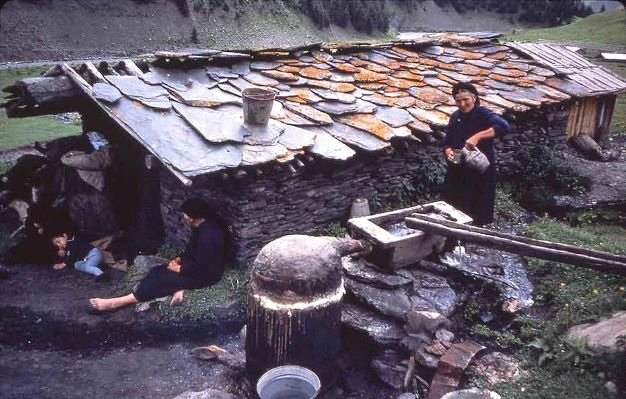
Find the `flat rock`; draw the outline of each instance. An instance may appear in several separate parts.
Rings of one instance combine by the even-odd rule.
[[[382,346],[397,345],[406,335],[400,323],[394,320],[381,315],[379,313],[363,307],[351,304],[344,304],[342,312],[342,323],[347,326],[366,335],[374,342]]]
[[[452,322],[438,312],[418,311],[413,310],[407,313],[407,321],[405,325],[405,330],[410,336],[423,337],[428,340],[435,334],[438,329],[443,328],[450,328]]]
[[[361,302],[367,304],[383,314],[404,321],[408,312],[411,310],[411,303],[405,291],[401,289],[382,289],[374,287],[353,280],[347,279],[346,284],[346,289]]]
[[[407,125],[415,120],[413,116],[409,112],[404,109],[384,106],[380,106],[376,112],[376,117],[389,125],[393,127],[399,127]]]
[[[390,147],[390,143],[382,140],[366,132],[338,122],[334,123],[325,129],[329,134],[341,141],[367,151],[374,152]]]
[[[355,259],[349,257],[345,257],[342,259],[343,269],[349,278],[380,288],[398,288],[409,284],[413,281],[406,277],[396,274],[391,274],[383,272],[374,268],[361,258]]]
[[[120,91],[116,87],[112,85],[107,83],[103,83],[99,82],[94,84],[93,89],[93,94],[96,99],[109,103],[113,103],[119,99],[122,95]]]
[[[415,295],[411,296],[411,300],[413,305],[412,309],[417,310],[436,311],[447,317],[453,313],[457,304],[457,297],[455,291],[450,288],[445,278],[428,272],[415,270],[413,273],[414,277],[414,289]]]
[[[607,353],[615,353],[619,351],[624,351],[624,347],[618,346],[618,337],[626,335],[626,311],[621,311],[614,314],[609,318],[595,323],[590,323],[578,325],[571,328],[567,334],[567,339],[573,342],[584,342],[586,346],[593,352],[598,354]]]

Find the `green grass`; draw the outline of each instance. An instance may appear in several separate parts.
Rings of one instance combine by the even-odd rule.
[[[0,111],[0,150],[18,147],[34,143],[36,141],[44,141],[56,138],[81,133],[81,127],[74,124],[68,124],[55,120],[48,116],[42,116],[26,118],[15,118],[9,119],[4,111]],[[22,78],[38,76],[49,68],[45,67],[37,67],[35,68],[20,68],[0,69],[0,88],[3,88]]]
[[[607,392],[603,385],[608,381],[618,381],[626,364],[626,359],[622,354],[593,356],[582,345],[565,342],[564,335],[570,327],[582,323],[596,321],[626,307],[626,277],[607,275],[580,267],[529,258],[529,271],[537,285],[534,294],[535,303],[548,314],[545,320],[537,320],[522,316],[525,320],[518,334],[521,341],[528,345],[517,355],[523,359],[524,372],[519,379],[500,384],[492,388],[507,399],[541,399],[564,398],[577,399],[614,398],[618,397]],[[585,224],[577,227],[552,219],[540,219],[528,226],[525,234],[534,238],[561,242],[615,253],[626,254],[626,228],[615,224]],[[488,329],[475,327],[473,332],[479,335],[494,334]],[[485,386],[479,375],[472,379],[475,385]],[[511,337],[507,337],[507,342],[513,342]]]
[[[611,123],[611,131],[613,134],[626,135],[626,95],[622,94],[617,96],[617,100],[615,106],[613,116]],[[626,64],[617,62],[609,62],[597,60],[592,61],[598,65],[602,65],[626,80]],[[626,33],[622,34],[626,37]],[[624,28],[626,31],[626,26]]]
[[[591,42],[610,45],[621,46],[626,46],[626,35],[624,31],[626,27],[625,21],[626,15],[623,9],[591,15],[585,18],[579,19],[567,25],[551,28],[547,28],[531,29],[517,33],[505,35],[503,39],[506,41],[535,41],[539,40]]]

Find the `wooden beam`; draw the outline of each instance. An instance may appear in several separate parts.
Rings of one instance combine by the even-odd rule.
[[[92,102],[95,106],[105,113],[123,129],[128,134],[159,159],[158,154],[148,145],[144,142],[140,136],[136,133],[106,107],[93,97],[91,87],[79,74],[66,64],[60,64],[61,69]],[[192,180],[185,176],[166,162],[161,162],[165,167],[186,186],[192,186]]]
[[[626,262],[621,260],[625,257],[604,252],[579,248],[565,244],[555,243],[519,237],[514,235],[496,232],[486,229],[458,224],[453,222],[449,222],[423,215],[415,214],[404,219],[408,227],[421,230],[430,233],[451,237],[483,246],[547,260],[566,263],[589,268],[605,273],[610,273],[620,275],[626,275]]]
[[[123,70],[129,75],[134,76],[141,76],[144,74],[143,73],[139,67],[131,60],[130,59],[126,59],[119,62],[119,67]]]

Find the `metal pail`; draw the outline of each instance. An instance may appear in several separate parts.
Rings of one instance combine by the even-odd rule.
[[[321,383],[317,375],[309,369],[303,367],[292,365],[287,365],[271,369],[262,375],[259,379],[256,386],[257,393],[261,399],[313,399],[317,397],[321,387]]]
[[[271,90],[256,88],[249,88],[242,91],[244,121],[248,124],[255,125],[264,125],[268,123],[276,93]]]

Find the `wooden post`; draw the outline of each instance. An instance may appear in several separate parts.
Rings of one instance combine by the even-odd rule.
[[[472,242],[487,247],[558,262],[562,262],[593,269],[601,272],[622,275],[626,275],[626,257],[599,251],[579,248],[564,244],[543,241],[520,237],[509,234],[496,232],[486,229],[458,224],[423,215],[415,214],[405,219],[408,227],[421,230],[430,233],[456,238],[466,242]]]

